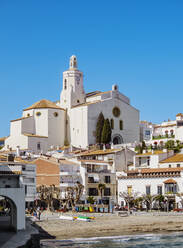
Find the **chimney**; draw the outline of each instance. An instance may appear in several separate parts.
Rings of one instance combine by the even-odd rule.
[[[19,157],[20,157],[20,146],[17,146],[16,151],[16,156]]]

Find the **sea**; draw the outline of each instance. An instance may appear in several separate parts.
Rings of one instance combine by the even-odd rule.
[[[183,248],[183,233],[178,232],[180,233],[162,234],[152,234],[134,235],[122,236],[102,237],[90,238],[86,239],[82,239],[60,240],[56,240],[42,241],[41,243],[41,247],[48,248],[53,248],[51,247],[58,248],[62,247],[65,248],[150,248],[154,247],[161,248],[167,248],[171,247],[174,248],[181,247]]]

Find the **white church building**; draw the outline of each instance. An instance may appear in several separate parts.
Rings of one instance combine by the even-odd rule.
[[[21,118],[11,121],[10,135],[5,141],[4,150],[15,150],[18,146],[22,149],[27,149],[36,153],[42,152],[44,153],[52,148],[62,147],[66,143],[78,148],[87,148],[88,146],[96,143],[96,126],[98,117],[101,112],[103,113],[105,120],[107,117],[110,121],[112,130],[112,143],[117,144],[137,142],[139,141],[139,111],[130,105],[130,99],[118,91],[118,85],[112,85],[112,90],[105,92],[96,91],[89,93],[85,93],[83,83],[83,73],[77,69],[77,58],[73,55],[70,59],[69,69],[63,73],[63,86],[60,97],[60,101],[56,103],[46,100],[42,100],[23,110],[23,113]]]

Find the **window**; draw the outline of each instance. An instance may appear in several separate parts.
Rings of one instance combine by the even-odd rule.
[[[121,116],[120,115],[120,109],[118,107],[114,107],[112,111],[114,116],[117,117]]]
[[[65,79],[64,82],[64,88],[66,91],[67,87],[67,79]]]
[[[147,164],[149,167],[150,163],[150,157],[147,157]]]
[[[94,177],[88,177],[88,183],[94,183]]]
[[[110,188],[105,188],[104,191],[104,196],[110,196],[111,195],[110,190]]]
[[[157,186],[157,193],[158,195],[162,195],[162,186]]]
[[[78,101],[77,99],[77,103],[80,103],[79,99]]]
[[[55,111],[53,115],[56,117],[58,117],[58,113],[56,112]]]
[[[181,167],[180,166],[180,164],[177,164],[177,168]]]
[[[150,195],[151,193],[151,187],[150,186],[146,186],[146,195]]]
[[[105,176],[105,183],[110,183],[110,176]]]
[[[98,189],[96,188],[89,188],[88,191],[88,195],[91,196],[98,196]]]
[[[123,121],[121,119],[119,122],[119,126],[120,130],[123,130]]]
[[[130,195],[132,194],[132,186],[127,186],[127,190],[129,196]]]
[[[171,164],[169,164],[169,168],[171,168]]]
[[[36,112],[36,116],[41,116],[41,112]]]
[[[27,194],[27,185],[25,185],[25,194]]]
[[[170,193],[168,194],[173,193],[177,193],[177,185],[173,183],[168,183],[170,184],[165,184],[165,193]]]
[[[139,166],[141,166],[141,157],[139,157]]]
[[[150,134],[150,130],[146,130],[145,133],[146,136],[149,136]]]
[[[111,129],[114,129],[114,121],[115,120],[111,119]]]
[[[41,148],[41,144],[39,143],[37,143],[37,150],[40,150]]]
[[[30,113],[29,114],[28,112],[27,117],[30,117]]]

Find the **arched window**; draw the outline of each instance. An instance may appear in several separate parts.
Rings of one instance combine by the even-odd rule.
[[[67,79],[65,79],[64,82],[64,88],[66,91],[67,87]]]
[[[110,122],[112,123],[110,123],[111,125],[111,129],[114,129],[114,120],[112,118]]]
[[[119,126],[120,130],[123,130],[123,121],[121,119],[119,122]]]

